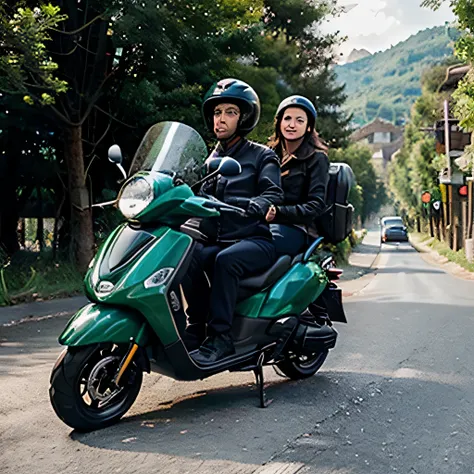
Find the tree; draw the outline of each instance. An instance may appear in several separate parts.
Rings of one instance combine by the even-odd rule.
[[[450,0],[450,5],[458,20],[459,26],[463,33],[460,39],[456,42],[455,53],[458,58],[465,63],[473,64],[474,58],[474,12],[471,0]],[[474,132],[474,74],[472,69],[459,84],[453,96],[454,102],[454,116],[460,120],[460,125]],[[438,9],[445,0],[424,0],[421,6]]]
[[[437,91],[444,80],[447,66],[453,63],[453,58],[449,58],[445,62],[426,71],[422,78],[422,94],[417,100],[412,108],[411,121],[405,128],[403,146],[392,163],[389,175],[390,191],[397,210],[402,214],[413,220],[420,215],[421,205],[421,195],[423,191],[429,191],[433,195],[439,191],[437,178],[440,170],[440,162],[437,155],[434,138],[421,131],[420,128],[433,126],[435,122],[443,118],[443,103],[447,95]]]
[[[60,13],[60,8],[48,4],[33,9],[27,8],[7,9],[7,5],[0,5],[0,64],[0,90],[12,94],[29,94],[24,97],[25,102],[32,104],[35,100],[43,105],[54,104],[54,95],[65,92],[68,84],[55,75],[58,65],[52,60],[46,47],[46,42],[51,41],[50,32],[66,19],[66,16]]]
[[[89,204],[89,195],[86,184],[82,142],[82,127],[100,97],[104,84],[111,77],[106,72],[106,23],[93,8],[82,13],[76,1],[60,1],[59,6],[45,5],[39,8],[16,8],[14,1],[12,10],[2,23],[6,52],[2,64],[3,77],[2,86],[8,93],[25,93],[24,102],[47,107],[61,124],[64,158],[68,173],[68,188],[71,207],[71,237],[72,249],[79,269],[84,272],[92,256],[93,242],[91,211]],[[59,57],[56,62],[52,60],[53,51]]]
[[[29,105],[35,101],[42,105],[54,104],[54,94],[65,93],[66,83],[56,76],[57,64],[52,61],[46,50],[45,42],[50,40],[49,32],[66,18],[59,13],[59,9],[50,5],[44,5],[34,9],[20,8],[15,12],[2,3],[0,10],[0,89],[9,95],[0,94],[0,129],[2,164],[1,162],[0,185],[2,196],[0,200],[0,246],[9,254],[13,254],[18,248],[17,227],[18,213],[24,206],[32,192],[42,186],[50,186],[47,169],[51,169],[51,162],[45,163],[41,150],[47,140],[51,143],[52,125],[39,113],[30,111]],[[55,176],[56,171],[50,173]]]
[[[117,121],[116,95],[136,85],[152,90],[151,99],[155,98],[155,109],[167,112],[162,102],[173,108],[172,98],[182,102],[181,111],[188,109],[186,102],[199,99],[198,89],[193,84],[196,68],[209,66],[209,59],[215,52],[215,42],[223,45],[227,37],[220,34],[211,39],[219,23],[223,31],[236,13],[245,21],[250,21],[257,15],[251,12],[250,2],[238,2],[226,0],[218,4],[214,2],[192,2],[176,1],[169,9],[166,2],[123,3],[116,1],[91,1],[84,5],[71,0],[62,0],[56,8],[50,5],[39,8],[16,8],[18,2],[10,2],[12,7],[2,19],[2,37],[6,52],[1,64],[2,76],[1,88],[10,94],[18,93],[25,94],[24,100],[28,103],[47,107],[60,125],[63,139],[62,152],[67,170],[71,223],[71,245],[78,267],[84,272],[92,256],[93,247],[92,218],[87,171],[98,145],[109,132],[113,121]],[[192,36],[199,40],[199,35],[204,35],[199,54]],[[223,54],[215,56],[225,61]],[[139,105],[145,106],[146,97]],[[139,109],[137,116],[142,117]],[[208,22],[202,21],[207,16]]]
[[[314,100],[320,116],[318,127],[328,140],[342,143],[347,134],[346,119],[338,109],[344,98],[343,88],[337,87],[329,69],[335,37],[319,34],[318,25],[333,12],[333,1],[279,0],[173,0],[144,0],[140,2],[124,2],[120,0],[58,1],[56,7],[35,9],[36,0],[24,0],[25,7],[19,11],[20,1],[9,0],[4,8],[6,21],[2,22],[5,53],[0,69],[1,85],[10,98],[15,94],[50,118],[54,131],[56,164],[68,174],[68,203],[63,214],[70,219],[71,248],[81,270],[88,264],[93,248],[92,217],[90,196],[99,196],[104,189],[117,187],[117,183],[105,160],[96,159],[105,155],[107,146],[116,141],[123,147],[126,160],[130,158],[147,127],[160,120],[177,120],[188,124],[205,134],[200,108],[204,93],[213,82],[225,76],[238,76],[254,86],[262,99],[263,111],[261,126],[253,136],[265,142],[271,131],[274,113],[280,100],[291,93],[300,93]]]
[[[257,91],[263,97],[263,112],[259,128],[251,137],[264,141],[271,134],[273,127],[273,120],[276,109],[281,100],[290,94],[301,94],[312,100],[318,112],[318,119],[316,125],[323,138],[333,146],[337,147],[345,145],[349,135],[348,124],[350,120],[342,110],[341,105],[345,102],[344,86],[339,85],[330,66],[334,59],[333,53],[334,47],[341,39],[336,35],[325,35],[320,32],[320,25],[327,18],[337,13],[336,3],[331,0],[312,1],[300,0],[265,0],[263,28],[259,35],[254,39],[252,53],[247,59],[247,63],[238,68],[238,72],[243,79],[255,80],[254,84]]]

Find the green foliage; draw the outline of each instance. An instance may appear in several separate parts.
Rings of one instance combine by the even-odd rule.
[[[438,27],[422,31],[406,40],[387,50],[342,66],[336,66],[335,70],[340,82],[346,85],[346,91],[348,98],[346,105],[347,111],[353,114],[353,121],[355,125],[360,126],[378,117],[397,123],[403,123],[409,117],[411,108],[417,97],[421,95],[420,80],[424,72],[433,65],[444,61],[453,55],[453,40],[459,38],[459,32],[453,28]]]
[[[279,102],[287,95],[295,93],[306,95],[314,101],[319,112],[318,127],[325,139],[337,146],[343,145],[348,137],[347,116],[339,109],[345,98],[343,88],[335,84],[333,72],[329,70],[333,45],[339,41],[337,35],[321,35],[317,25],[337,11],[335,0],[308,1],[304,0],[221,0],[193,0],[125,2],[91,0],[83,14],[79,14],[76,2],[66,0],[62,6],[68,17],[51,5],[32,9],[21,9],[21,35],[29,28],[35,32],[35,40],[23,44],[24,54],[34,57],[41,51],[41,63],[48,71],[48,77],[42,77],[35,68],[28,69],[30,62],[22,61],[16,65],[16,83],[27,104],[55,105],[57,93],[65,92],[66,80],[70,83],[67,97],[60,106],[53,109],[65,124],[83,123],[100,99],[102,110],[108,110],[123,123],[134,124],[134,130],[129,127],[121,136],[132,139],[132,149],[146,128],[155,122],[165,119],[182,121],[205,133],[200,115],[200,103],[207,88],[218,79],[232,74],[246,80],[257,89],[264,105],[261,126],[252,137],[265,141],[271,132],[274,112]],[[105,51],[113,57],[113,64],[106,65],[103,60]],[[109,23],[108,39],[103,38],[106,30],[99,25]],[[69,34],[71,30],[82,33],[79,38]],[[45,90],[35,90],[38,82]],[[54,78],[55,89],[48,90]],[[93,37],[96,50],[89,44]],[[93,138],[85,135],[86,143]]]
[[[54,261],[49,253],[39,255],[32,252],[22,251],[15,254],[7,266],[2,267],[0,277],[0,306],[45,298],[67,296],[73,295],[81,291],[83,284],[81,276],[72,263],[66,260]]]
[[[420,132],[415,124],[411,124],[406,127],[404,144],[392,163],[389,178],[391,196],[398,212],[412,220],[421,211],[421,195],[423,191],[430,191],[433,195],[439,192],[437,180],[439,169],[435,147],[435,142],[434,138]]]
[[[450,0],[450,5],[458,20],[459,26],[462,31],[462,35],[456,43],[455,49],[456,55],[461,61],[472,64],[474,60],[474,6],[471,0]],[[474,75],[471,70],[459,84],[457,89],[453,95],[454,103],[454,116],[460,120],[461,126],[469,130],[474,131]],[[422,4],[424,6],[436,9],[443,3],[443,0],[424,0]]]
[[[453,93],[454,105],[454,114],[460,121],[460,125],[468,130],[473,131],[474,129],[474,74],[471,70],[459,84],[457,90]]]
[[[261,122],[250,138],[265,142],[273,130],[274,114],[279,103],[287,95],[299,93],[314,101],[319,114],[317,127],[323,138],[335,146],[345,145],[348,134],[348,116],[340,109],[345,99],[344,88],[336,83],[330,66],[337,35],[322,35],[320,25],[337,11],[334,0],[150,0],[128,2],[113,0],[61,0],[61,11],[55,6],[36,7],[38,0],[10,0],[13,10],[1,6],[0,80],[7,94],[0,95],[0,126],[8,164],[15,178],[11,201],[16,196],[19,201],[38,186],[59,203],[63,201],[61,217],[65,219],[59,244],[65,248],[72,236],[74,242],[81,242],[73,228],[68,236],[69,220],[77,217],[71,201],[77,194],[68,189],[69,178],[86,170],[84,179],[93,202],[98,202],[104,188],[116,193],[120,183],[119,177],[106,159],[107,148],[114,142],[123,147],[126,167],[146,130],[153,123],[164,120],[176,120],[191,125],[211,142],[213,138],[205,129],[201,115],[201,103],[207,89],[218,79],[235,76],[247,81],[257,90],[263,105]],[[99,242],[116,220],[113,213],[94,210],[95,236]],[[62,132],[81,127],[82,140],[62,140],[70,134]],[[51,150],[47,161],[40,149]],[[13,137],[23,133],[21,143]],[[12,218],[11,233],[16,232]],[[22,43],[15,49],[15,41]]]
[[[386,196],[384,184],[378,180],[372,162],[372,156],[373,152],[368,147],[358,144],[354,144],[345,149],[331,150],[329,156],[331,161],[336,162],[343,162],[350,165],[356,177],[357,185],[351,191],[350,199],[355,208],[356,216],[360,216],[363,222],[373,214],[374,214],[386,203]]]
[[[173,9],[168,11],[166,6],[157,9],[152,1],[130,6],[114,28],[116,45],[125,50],[137,48],[133,61],[133,73],[125,79],[119,107],[121,120],[128,123],[138,122],[140,129],[162,119],[183,121],[206,134],[200,115],[200,105],[203,95],[211,84],[222,77],[231,76],[245,80],[255,88],[261,100],[263,108],[260,124],[250,138],[265,142],[272,133],[274,114],[280,101],[288,95],[297,93],[309,97],[316,105],[319,115],[317,126],[324,138],[337,146],[344,145],[348,135],[347,116],[339,109],[345,98],[343,88],[335,83],[333,72],[329,70],[332,54],[332,46],[338,39],[333,35],[323,36],[314,28],[335,10],[334,1],[308,2],[304,0],[281,1],[275,0],[226,2],[173,2]],[[157,31],[151,31],[156,23],[164,26]]]
[[[46,44],[51,41],[50,32],[68,17],[60,12],[59,7],[48,4],[31,9],[18,7],[15,12],[7,11],[7,6],[0,6],[0,65],[0,90],[12,94],[22,94],[26,103],[32,105],[35,101],[42,105],[51,105],[55,103],[55,95],[67,92],[67,82],[56,77],[58,64],[52,60]]]

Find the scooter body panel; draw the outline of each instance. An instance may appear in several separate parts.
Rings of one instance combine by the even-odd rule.
[[[188,252],[192,244],[191,237],[167,227],[162,226],[150,233],[151,239],[122,265],[109,271],[100,273],[107,263],[102,260],[109,258],[111,254],[110,250],[124,234],[119,232],[111,235],[97,256],[93,267],[86,276],[85,282],[88,296],[94,301],[106,305],[118,307],[124,306],[132,309],[143,315],[164,345],[172,344],[178,340],[178,333],[167,298],[168,284],[172,280],[182,261]],[[161,283],[155,284],[152,277],[161,270],[165,271],[167,276]]]
[[[71,319],[59,339],[60,344],[74,347],[92,344],[112,342],[117,344],[124,343],[129,343],[132,337],[139,346],[145,346],[148,339],[149,331],[141,330],[145,322],[144,318],[139,314],[127,308],[120,308],[112,306],[91,303],[80,309]]]
[[[240,315],[251,318],[267,318],[278,319],[287,315],[295,315],[299,314],[306,309],[309,304],[313,301],[322,293],[328,282],[326,274],[315,262],[310,261],[305,263],[297,263],[267,291],[256,294],[238,304],[236,312]]]

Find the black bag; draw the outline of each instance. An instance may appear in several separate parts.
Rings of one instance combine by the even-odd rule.
[[[354,174],[350,166],[344,163],[330,163],[329,172],[329,178],[326,195],[326,209],[317,222],[318,233],[324,238],[326,242],[334,244],[341,242],[349,236],[353,228],[353,214],[354,208],[349,202],[349,196],[350,190],[355,181]]]

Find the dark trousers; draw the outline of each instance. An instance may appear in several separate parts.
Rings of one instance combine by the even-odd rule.
[[[220,334],[231,331],[234,312],[237,301],[239,285],[241,280],[264,272],[276,262],[276,254],[274,245],[271,240],[263,238],[249,238],[227,247],[214,245],[208,246],[197,244],[184,286],[184,291],[188,304],[188,324],[196,324],[204,321],[209,313],[208,328],[208,334]],[[211,289],[202,271],[206,272],[211,284]]]
[[[309,245],[311,240],[312,240],[304,230],[294,226],[281,224],[271,224],[270,228],[278,257],[284,255],[288,255],[293,257],[305,251]]]

